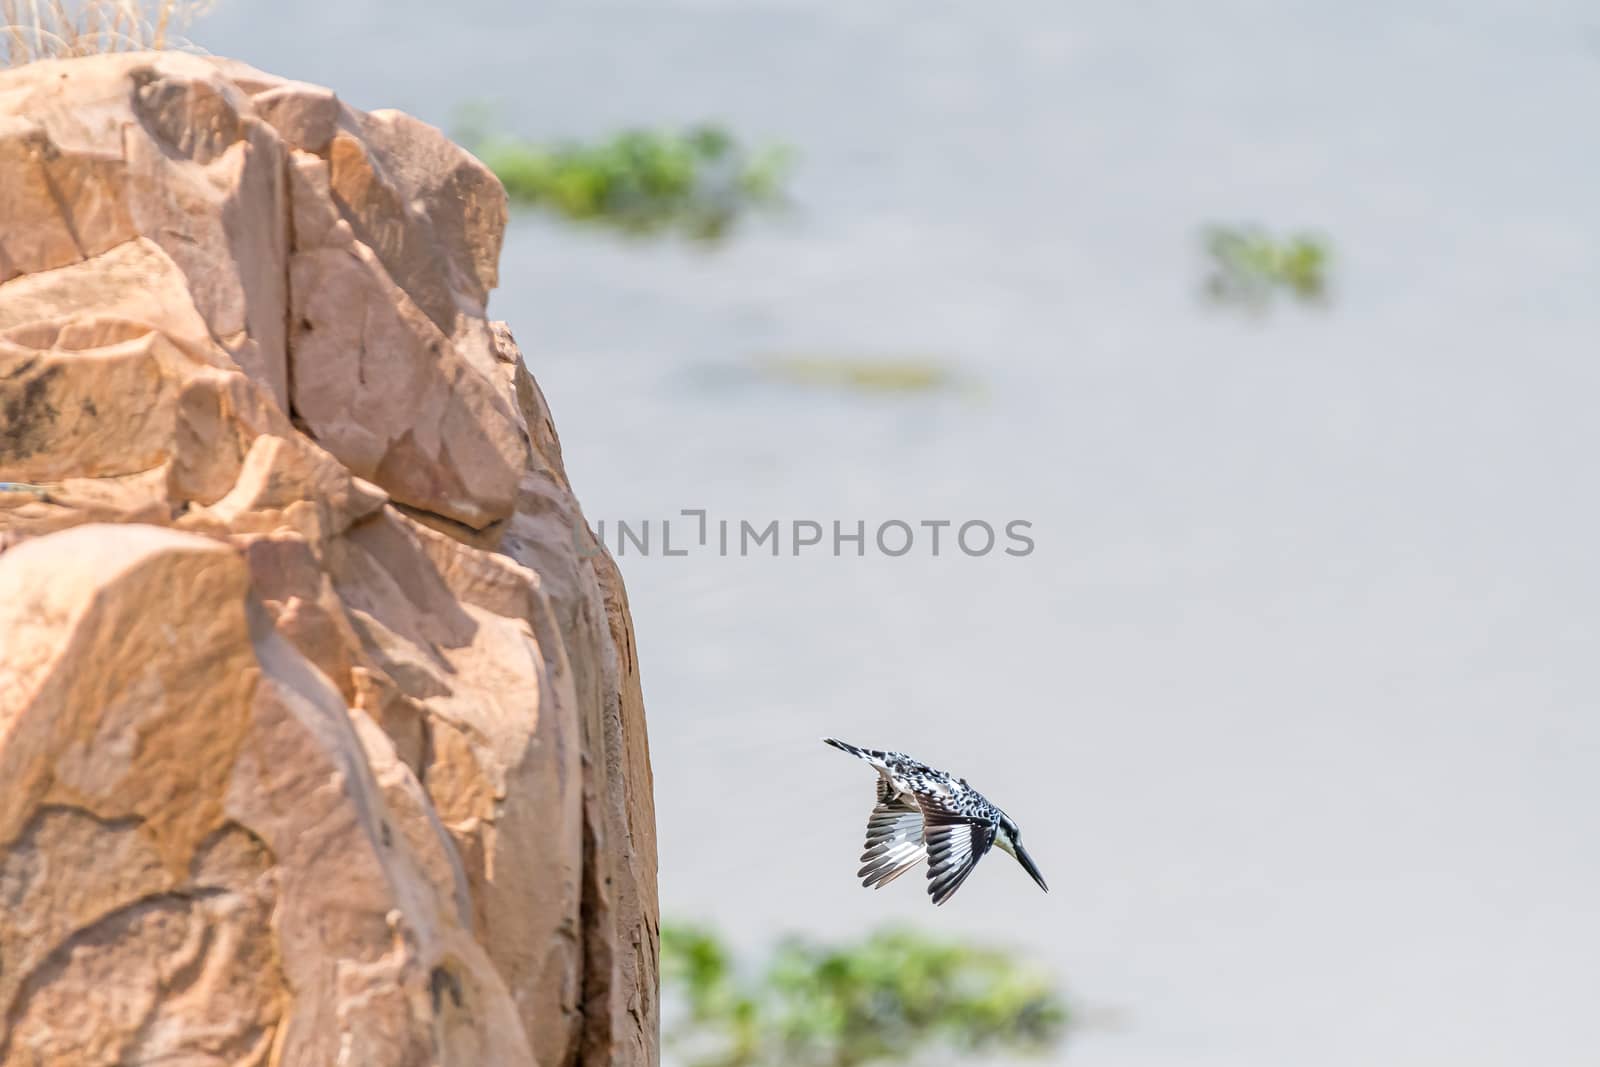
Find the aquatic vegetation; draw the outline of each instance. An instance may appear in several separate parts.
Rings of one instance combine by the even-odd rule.
[[[817,353],[761,356],[752,362],[753,371],[760,379],[785,384],[846,389],[867,392],[896,393],[920,392],[949,389],[964,384],[954,371],[936,359],[918,356],[894,357],[855,357]]]
[[[1049,979],[1003,952],[937,940],[907,931],[882,931],[853,944],[830,946],[799,938],[780,942],[759,974],[743,974],[718,936],[702,927],[664,924],[661,932],[663,980],[667,1004],[666,1041],[681,1062],[695,1067],[847,1067],[876,1062],[902,1062],[928,1050],[1044,1052],[1059,1042],[1070,1020],[1063,1000]]]
[[[174,47],[183,44],[174,34],[212,6],[207,0],[0,0],[0,66],[18,66],[41,59]]]
[[[1306,305],[1326,300],[1331,252],[1323,238],[1305,232],[1280,238],[1257,226],[1210,226],[1203,232],[1203,244],[1212,266],[1205,284],[1206,294],[1216,302],[1262,309],[1268,305],[1281,292]]]
[[[724,237],[741,216],[754,209],[770,209],[783,203],[785,183],[792,165],[792,153],[781,145],[750,149],[721,127],[703,124],[683,131],[630,129],[593,143],[566,141],[546,144],[485,132],[485,116],[480,108],[465,114],[457,136],[499,176],[513,204],[550,211],[566,219],[604,225],[641,236],[673,231],[706,241]]]

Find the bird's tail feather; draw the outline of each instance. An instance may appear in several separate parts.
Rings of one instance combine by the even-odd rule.
[[[835,738],[828,737],[822,739],[824,743],[857,757],[870,760],[873,756],[878,755],[870,750],[864,749]]]

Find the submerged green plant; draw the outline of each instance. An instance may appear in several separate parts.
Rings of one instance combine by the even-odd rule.
[[[1068,1020],[1066,1007],[1048,979],[1002,952],[939,941],[906,931],[880,932],[852,945],[830,946],[793,938],[779,945],[762,971],[752,977],[740,974],[719,939],[705,928],[668,925],[662,928],[663,986],[679,1010],[665,1032],[672,1047],[690,1067],[843,1067],[904,1061],[923,1051],[1044,1051],[1060,1040]]]
[[[1203,234],[1203,244],[1213,267],[1206,281],[1206,293],[1216,302],[1263,309],[1280,291],[1303,303],[1318,303],[1326,298],[1331,254],[1325,241],[1314,235],[1301,233],[1279,238],[1255,226],[1209,226]]]
[[[676,230],[706,241],[722,237],[744,212],[780,203],[793,156],[785,147],[746,149],[726,130],[709,124],[680,131],[630,129],[593,144],[570,141],[544,144],[488,133],[485,113],[481,108],[466,113],[457,136],[497,174],[513,203],[548,210],[564,218],[607,225],[630,233],[647,234]]]
[[[819,354],[768,355],[756,359],[752,367],[760,378],[780,383],[886,393],[931,391],[951,388],[959,384],[958,376],[944,363],[929,357],[858,357]]]

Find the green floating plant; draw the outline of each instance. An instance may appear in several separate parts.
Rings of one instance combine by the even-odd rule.
[[[864,1064],[904,1062],[923,1052],[1042,1052],[1057,1045],[1068,1023],[1068,1009],[1048,979],[1002,952],[936,940],[905,930],[880,932],[849,945],[825,945],[799,938],[781,942],[759,973],[743,976],[716,935],[703,927],[668,925],[662,927],[662,973],[669,1007],[666,1039],[681,1061],[693,1067],[851,1067]]]
[[[682,131],[630,129],[594,143],[564,141],[548,144],[486,133],[485,112],[481,108],[469,110],[459,125],[458,137],[498,175],[513,204],[546,210],[566,219],[598,224],[639,235],[677,232],[706,241],[723,238],[742,215],[755,208],[771,208],[781,203],[794,156],[781,145],[748,150],[723,128],[705,124]]]
[[[1301,233],[1279,238],[1258,226],[1231,226],[1213,225],[1204,230],[1202,241],[1211,265],[1205,284],[1206,293],[1215,302],[1262,309],[1281,293],[1303,304],[1320,304],[1327,299],[1331,252],[1325,240],[1313,234]]]

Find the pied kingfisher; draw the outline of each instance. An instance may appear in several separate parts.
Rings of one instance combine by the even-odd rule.
[[[866,887],[880,888],[928,858],[928,891],[935,905],[941,905],[953,895],[994,843],[1013,856],[1043,891],[1049,892],[1044,879],[1021,843],[1020,831],[1013,819],[962,780],[899,753],[860,748],[833,738],[823,738],[825,743],[866,761],[878,771],[877,802],[868,821],[866,843],[858,876]]]

